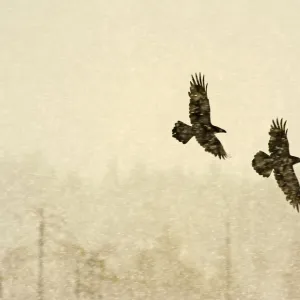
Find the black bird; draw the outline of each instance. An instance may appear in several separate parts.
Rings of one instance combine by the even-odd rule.
[[[180,142],[185,144],[194,136],[199,144],[208,152],[212,153],[214,155],[224,159],[228,156],[219,140],[215,135],[217,133],[226,133],[225,130],[211,124],[210,107],[209,100],[207,96],[207,83],[205,86],[205,80],[204,75],[201,79],[201,73],[199,73],[199,77],[195,74],[196,81],[192,74],[192,82],[190,82],[190,91],[188,94],[190,98],[189,109],[189,115],[192,126],[186,124],[180,121],[177,121],[172,131],[172,136]]]
[[[260,175],[264,177],[269,177],[274,169],[274,175],[279,187],[286,196],[286,200],[299,212],[300,196],[300,187],[299,182],[294,172],[293,165],[300,162],[300,158],[295,156],[290,155],[289,148],[289,142],[287,137],[286,120],[283,124],[283,118],[279,121],[277,117],[276,121],[272,120],[271,130],[269,131],[270,139],[268,144],[270,155],[269,155],[262,151],[257,152],[252,161],[252,165],[255,171]]]

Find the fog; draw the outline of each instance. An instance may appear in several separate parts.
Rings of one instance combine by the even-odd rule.
[[[299,261],[298,214],[288,203],[273,178],[265,179],[257,175],[250,166],[253,155],[259,150],[267,151],[268,133],[272,118],[281,117],[287,120],[291,154],[297,155],[300,144],[297,138],[299,89],[297,79],[300,75],[298,2],[268,1],[177,1],[89,1],[5,1],[0,3],[0,176],[1,191],[0,232],[0,263],[1,267],[0,296],[4,299],[100,299],[228,299],[298,299]],[[203,150],[193,138],[186,146],[179,143],[170,135],[173,125],[178,119],[188,123],[188,94],[190,74],[202,71],[206,79],[214,124],[225,129],[228,133],[218,135],[231,158],[222,162]],[[295,165],[295,171],[299,176],[299,167]]]

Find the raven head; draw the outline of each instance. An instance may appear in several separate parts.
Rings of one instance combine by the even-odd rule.
[[[227,133],[226,130],[223,129],[216,126],[213,126],[214,132],[217,133]]]
[[[291,156],[292,162],[293,165],[299,163],[300,163],[300,158],[295,156]]]
[[[220,127],[218,133],[227,133],[226,130],[225,130],[221,128]]]

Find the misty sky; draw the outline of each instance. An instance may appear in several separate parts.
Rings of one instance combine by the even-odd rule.
[[[227,130],[228,134],[220,134],[219,137],[232,158],[220,163],[231,172],[243,172],[256,176],[250,165],[254,153],[260,149],[267,150],[268,133],[271,119],[276,116],[287,118],[292,154],[300,154],[300,144],[297,140],[297,130],[300,123],[298,112],[300,93],[298,80],[300,73],[299,55],[300,51],[299,13],[300,5],[299,1],[190,1],[146,1],[57,1],[23,1],[5,0],[0,2],[0,148],[2,153],[8,151],[18,156],[26,152],[41,151],[50,163],[62,170],[77,170],[83,175],[95,179],[102,175],[107,159],[117,157],[123,170],[128,169],[136,161],[142,161],[151,167],[160,168],[183,165],[192,170],[200,170],[207,167],[216,158],[202,150],[194,139],[185,147],[170,136],[174,121],[181,120],[188,123],[188,92],[191,73],[204,72],[208,84],[208,95],[211,101],[213,123]]]
[[[251,160],[258,150],[267,151],[268,134],[272,118],[281,117],[287,120],[291,153],[300,157],[300,142],[298,138],[300,98],[299,80],[300,76],[300,40],[299,1],[243,0],[212,1],[192,0],[179,1],[163,0],[158,1],[118,0],[105,1],[19,0],[1,0],[0,8],[0,156],[13,155],[18,158],[28,153],[39,152],[60,172],[74,171],[89,180],[98,181],[106,170],[106,164],[116,157],[122,170],[127,171],[139,161],[151,168],[169,170],[177,166],[193,172],[205,172],[213,162],[220,163],[224,172],[240,174],[241,182],[247,176],[263,181],[252,169]],[[100,241],[104,223],[115,235],[115,240],[119,240],[119,229],[127,232],[152,229],[152,222],[148,222],[137,191],[136,199],[110,203],[110,199],[86,198],[66,200],[63,205],[72,228],[80,228],[81,238],[95,242]],[[194,139],[184,146],[172,137],[172,128],[177,120],[189,123],[188,111],[190,75],[200,71],[205,75],[211,107],[213,124],[225,129],[227,133],[218,135],[231,158],[223,162],[204,151]],[[184,236],[187,226],[191,226],[191,242],[197,229],[206,238],[209,245],[214,236],[206,224],[223,227],[223,208],[229,205],[222,199],[214,210],[215,203],[208,198],[202,204],[197,198],[185,199],[185,193],[171,208],[173,194],[166,199],[166,204],[152,203],[155,208],[162,206]],[[275,253],[272,257],[276,263],[282,259],[284,241],[292,238],[291,227],[296,231],[299,216],[285,200],[273,177],[265,187],[276,187],[267,200],[271,202],[279,194],[283,202],[276,202],[279,213],[263,208],[262,219],[267,220],[266,216],[273,220],[264,231],[270,239],[260,240],[270,244],[270,251]],[[30,215],[22,221],[22,229],[1,216],[1,245],[15,245],[17,234],[28,240],[29,227],[35,228],[36,219],[29,221]],[[7,211],[26,204],[21,199],[10,199],[5,203]],[[189,253],[196,261],[198,255],[198,244]],[[251,243],[256,244],[258,225],[251,236]],[[256,216],[258,209],[254,207],[248,213],[249,218]],[[138,212],[135,217],[129,216],[130,208]],[[295,171],[300,177],[300,165],[295,165]],[[124,215],[117,227],[113,218],[117,219]],[[245,279],[250,265],[245,263]],[[242,218],[238,207],[234,215]],[[241,258],[250,257],[241,251]],[[153,231],[160,232],[160,227],[154,227]],[[223,187],[226,180],[225,175],[222,179]],[[108,218],[101,219],[100,212]],[[224,232],[220,231],[220,240]]]

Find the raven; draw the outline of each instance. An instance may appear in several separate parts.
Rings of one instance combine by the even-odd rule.
[[[210,107],[209,100],[207,96],[207,83],[205,86],[205,80],[204,75],[201,79],[201,73],[199,73],[199,77],[195,74],[196,81],[192,74],[192,83],[190,80],[190,91],[188,94],[190,98],[189,109],[189,115],[192,126],[186,124],[180,121],[176,122],[174,127],[172,130],[172,136],[180,142],[185,144],[194,136],[199,144],[208,152],[212,153],[214,155],[224,159],[228,156],[219,140],[215,135],[217,133],[226,133],[225,130],[211,124]]]
[[[270,138],[268,145],[270,156],[262,151],[256,153],[252,161],[252,165],[255,171],[260,175],[264,177],[269,177],[274,169],[274,175],[278,185],[285,195],[287,200],[299,213],[300,195],[300,187],[299,182],[294,172],[293,165],[299,163],[300,159],[299,157],[291,156],[289,150],[289,143],[287,137],[286,120],[283,124],[283,118],[279,121],[277,117],[276,121],[272,120],[271,128],[269,132]]]

